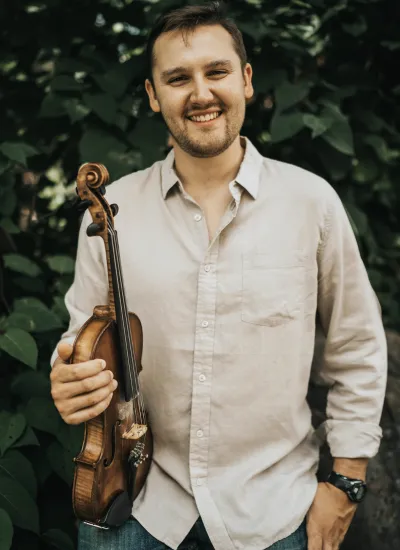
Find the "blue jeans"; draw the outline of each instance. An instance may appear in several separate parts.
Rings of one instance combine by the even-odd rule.
[[[105,530],[90,526],[81,523],[79,528],[78,545],[78,550],[169,550],[169,547],[164,544],[153,537],[146,531],[136,519],[131,518],[124,525],[119,528],[110,530]],[[184,540],[179,546],[179,550],[213,550],[213,547],[204,527],[202,520],[199,517]],[[307,550],[307,544],[306,523],[304,520],[299,528],[289,536],[273,544],[267,550]]]

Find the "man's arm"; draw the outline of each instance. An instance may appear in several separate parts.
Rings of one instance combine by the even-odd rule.
[[[323,426],[326,430],[328,443],[334,460],[334,471],[346,477],[365,480],[368,460],[378,452],[382,431],[379,425],[383,406],[387,375],[387,359],[386,340],[378,301],[368,279],[367,273],[360,256],[356,240],[344,208],[337,194],[330,188],[330,198],[325,218],[324,232],[318,254],[318,310],[326,339],[322,367],[318,375],[330,386],[327,403],[327,419]],[[343,491],[327,482],[321,482],[307,516],[308,550],[338,549],[345,536],[357,507]]]
[[[332,189],[325,220],[325,228],[318,256],[319,277],[318,284],[318,309],[326,340],[320,376],[331,386],[328,395],[325,426],[329,445],[338,473],[365,474],[367,460],[378,452],[382,431],[379,425],[384,401],[387,376],[387,349],[379,302],[372,288],[358,249],[358,245],[345,210],[338,196]]]
[[[70,318],[69,325],[67,331],[62,334],[61,341],[72,345],[78,332],[82,326],[92,314],[95,306],[108,303],[108,279],[104,244],[101,237],[88,237],[86,234],[86,228],[93,221],[88,210],[83,217],[79,233],[74,279],[73,283],[65,295],[65,302]],[[57,346],[52,355],[50,362],[53,367],[58,357]]]

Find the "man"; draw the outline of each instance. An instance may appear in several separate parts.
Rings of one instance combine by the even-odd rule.
[[[172,549],[259,550],[334,550],[342,541],[363,493],[368,458],[376,455],[381,437],[380,420],[386,382],[386,345],[378,301],[371,287],[342,203],[328,182],[300,168],[262,157],[248,140],[240,136],[247,101],[253,96],[252,73],[238,28],[221,14],[217,5],[187,6],[163,17],[154,28],[148,42],[150,72],[145,84],[152,110],[162,115],[175,144],[167,158],[140,172],[126,176],[108,188],[107,199],[121,206],[116,222],[129,309],[141,318],[144,335],[142,383],[154,438],[154,455],[147,483],[133,505],[133,518],[119,529],[107,531],[81,524],[79,538],[80,549]],[[90,216],[86,215],[81,227],[74,283],[65,297],[72,321],[53,357],[52,394],[64,421],[75,425],[93,418],[106,409],[116,385],[97,360],[73,368],[66,364],[75,335],[97,304],[107,303],[107,280],[101,239],[86,238],[85,232]],[[320,449],[306,400],[313,350],[317,311],[327,338],[321,375],[330,386],[325,427],[336,474],[318,485],[316,474]]]

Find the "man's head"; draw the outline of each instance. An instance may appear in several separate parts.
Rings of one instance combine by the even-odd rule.
[[[213,157],[225,151],[238,137],[244,120],[246,100],[252,98],[253,90],[251,82],[252,70],[248,63],[241,33],[233,22],[225,17],[217,2],[209,4],[197,6],[187,6],[169,13],[158,21],[149,36],[147,53],[149,72],[149,77],[146,81],[146,88],[153,111],[160,112],[177,146],[190,155],[198,157]],[[208,121],[209,117],[218,117]]]

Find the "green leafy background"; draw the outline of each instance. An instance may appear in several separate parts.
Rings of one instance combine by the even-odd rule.
[[[147,30],[161,11],[188,3],[166,0],[22,0],[0,4],[0,248],[0,550],[56,548],[64,550],[75,548],[76,532],[71,506],[72,458],[79,448],[83,428],[65,426],[51,400],[49,381],[49,357],[69,319],[62,299],[72,280],[79,218],[69,201],[74,195],[74,179],[80,165],[85,161],[103,162],[114,180],[164,157],[167,150],[167,133],[160,119],[150,114],[144,90],[144,46]],[[400,329],[399,126],[399,64],[398,3],[391,0],[237,0],[229,2],[230,12],[241,28],[254,70],[255,97],[249,106],[244,131],[263,155],[299,165],[326,178],[337,189],[349,214],[370,278],[382,304],[385,327]]]

